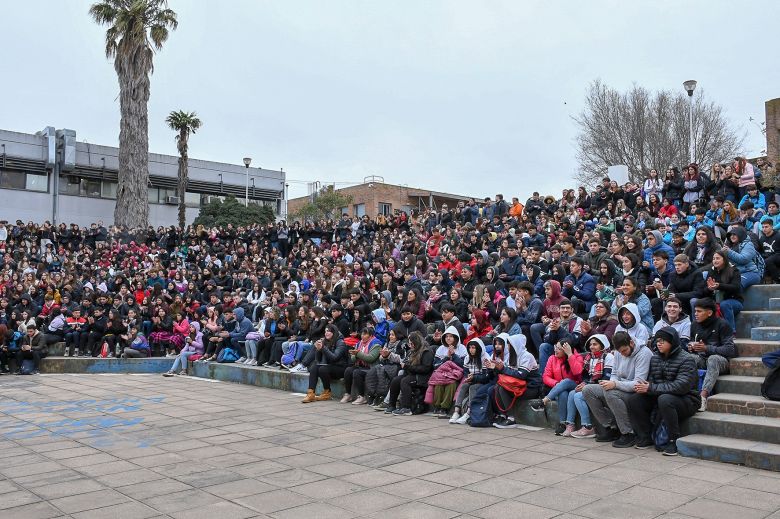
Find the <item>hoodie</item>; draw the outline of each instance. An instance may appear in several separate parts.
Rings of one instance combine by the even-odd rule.
[[[243,308],[237,306],[234,310],[236,325],[230,333],[231,340],[240,341],[245,340],[247,334],[253,329],[251,321],[245,317]]]
[[[545,298],[543,302],[544,311],[544,315],[552,319],[559,317],[559,305],[564,298],[561,294],[561,286],[559,282],[555,280],[550,280],[549,282],[551,290],[551,295],[549,299]]]
[[[675,253],[671,246],[663,242],[663,237],[658,230],[649,231],[654,237],[656,241],[656,246],[644,248],[643,255],[643,262],[649,262],[652,266],[652,257],[655,252],[659,250],[665,250],[671,260],[675,257]]]
[[[387,320],[385,309],[379,308],[372,311],[372,317],[374,322],[375,332],[375,336],[381,343],[383,345],[387,343],[389,338],[389,332],[391,328],[390,324]]]
[[[455,326],[449,326],[442,335],[442,345],[437,348],[435,352],[434,368],[436,368],[448,360],[451,360],[457,364],[462,366],[464,357],[465,359],[468,355],[467,349],[461,342],[459,333]],[[449,335],[454,336],[456,341],[455,346],[455,351],[451,359],[449,356],[448,348],[446,345],[446,337]]]
[[[691,327],[691,321],[688,315],[681,312],[678,320],[671,324],[665,311],[661,319],[657,322],[652,331],[652,336],[655,336],[657,332],[664,328],[669,327],[673,328],[677,333],[680,344],[683,348],[687,348],[688,343],[690,339]]]
[[[474,338],[467,342],[467,352],[469,346],[473,344],[476,345],[475,358],[472,360],[468,353],[464,359],[464,364],[463,366],[464,370],[463,375],[465,377],[472,373],[476,374],[481,372],[484,362],[490,358],[486,353],[484,344],[482,340],[478,338]]]
[[[526,350],[526,337],[521,334],[510,336],[506,334],[500,334],[499,337],[503,339],[507,345],[505,348],[505,358],[504,367],[500,374],[506,375],[526,381],[527,390],[540,388],[542,384],[542,379],[538,369],[538,365],[533,355]],[[509,362],[509,347],[513,348],[517,357],[515,366]]]
[[[647,327],[642,323],[640,313],[637,305],[633,303],[627,303],[618,310],[618,321],[619,323],[615,331],[624,331],[628,333],[634,341],[637,347],[646,345],[650,336]],[[632,326],[628,327],[623,316],[625,311],[630,312],[633,316],[635,321]]]
[[[614,356],[614,367],[610,376],[610,380],[616,382],[616,389],[626,392],[633,393],[635,382],[639,380],[647,380],[652,353],[646,346],[635,345],[634,349],[628,358],[618,352]]]
[[[186,351],[193,352],[196,354],[203,354],[204,351],[204,347],[202,338],[202,334],[200,330],[200,323],[195,320],[190,324],[195,330],[195,336],[193,340],[182,348],[182,351]]]
[[[586,383],[597,383],[610,377],[614,366],[614,355],[610,350],[610,343],[608,337],[603,334],[593,334],[590,338],[598,341],[602,346],[602,351],[596,354],[589,351],[584,357],[583,362],[583,369],[582,380]]]
[[[739,269],[741,274],[754,272],[763,277],[764,265],[763,258],[758,254],[752,240],[749,237],[747,231],[744,227],[738,226],[733,228],[727,235],[727,237],[734,235],[738,237],[738,245],[728,251],[728,258],[732,265]],[[729,238],[729,245],[731,245]]]

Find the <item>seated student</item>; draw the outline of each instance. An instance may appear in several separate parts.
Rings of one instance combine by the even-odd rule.
[[[720,302],[720,308],[724,318],[735,331],[736,327],[736,317],[743,308],[743,302],[740,273],[737,268],[730,264],[726,249],[715,252],[712,257],[712,266],[701,273],[702,277],[706,278],[704,283],[700,285],[697,296],[709,298]],[[692,310],[695,314],[696,299],[691,299]]]
[[[190,356],[197,355],[202,355],[204,351],[203,336],[200,330],[200,323],[194,319],[189,325],[189,334],[184,338],[185,343],[169,371],[162,375],[166,377],[170,377],[176,374],[183,375],[187,375],[187,362]]]
[[[737,356],[734,340],[734,331],[726,321],[716,316],[716,303],[711,298],[697,299],[694,316],[695,320],[691,327],[691,340],[688,345],[688,350],[694,355],[698,369],[707,369],[700,394],[701,400],[699,411],[706,411],[707,399],[712,392],[719,376],[729,372],[729,359]]]
[[[426,394],[426,402],[433,404],[433,415],[438,416],[449,416],[449,411],[453,404],[457,387],[463,375],[463,360],[467,355],[467,351],[460,341],[460,337],[457,330],[454,326],[449,326],[442,336],[442,344],[436,350],[434,356],[433,372],[428,382],[428,390]]]
[[[761,220],[761,232],[759,235],[759,242],[761,246],[761,254],[765,263],[765,281],[772,283],[777,283],[780,279],[780,232],[773,227],[773,220],[767,216]]]
[[[671,296],[666,300],[665,311],[661,318],[656,324],[653,330],[653,337],[661,329],[665,327],[672,327],[677,331],[681,346],[687,350],[687,345],[690,339],[691,320],[687,314],[683,313],[682,301],[675,297]]]
[[[86,318],[82,317],[81,313],[81,309],[77,307],[72,311],[71,316],[66,319],[67,329],[64,336],[65,340],[65,356],[76,356],[80,354],[82,355],[85,353],[79,351],[83,330],[86,326],[87,322]]]
[[[668,253],[664,250],[656,250],[652,256],[652,267],[649,273],[650,284],[645,287],[646,294],[650,300],[653,317],[654,320],[659,320],[663,310],[663,302],[666,297],[674,269],[669,259]]]
[[[568,399],[574,389],[578,386],[582,379],[583,358],[565,339],[555,344],[554,356],[550,357],[542,377],[543,384],[550,389],[547,395],[541,399],[532,401],[530,405],[533,410],[539,412],[543,412],[547,404],[554,400],[558,403],[558,410],[559,422],[555,430],[555,435],[561,435],[566,432],[570,435],[575,425],[567,423]]]
[[[764,264],[763,259],[754,246],[752,241],[744,227],[738,226],[733,226],[727,235],[727,244],[723,249],[727,254],[729,261],[739,270],[741,278],[741,287],[743,291],[753,285],[761,282],[764,274]]]
[[[494,413],[493,426],[500,429],[517,427],[514,415],[514,408],[518,401],[538,398],[540,395],[542,383],[536,359],[526,350],[526,337],[521,334],[510,336],[501,333],[494,341],[494,354],[493,359],[485,364],[494,385],[489,394],[489,401]],[[500,380],[501,375],[524,381],[526,390],[519,397],[500,385]]]
[[[628,303],[618,309],[618,325],[615,332],[624,331],[630,335],[635,345],[640,346],[646,345],[649,339],[649,331],[642,323],[637,305],[633,303]]]
[[[407,357],[401,361],[399,374],[390,382],[388,407],[383,412],[399,416],[411,415],[411,407],[413,386],[420,389],[427,387],[428,380],[433,370],[434,354],[427,345],[422,334],[417,331],[412,331],[408,338],[409,349]],[[400,407],[396,408],[400,398]]]
[[[331,396],[330,380],[343,378],[347,366],[349,353],[348,349],[340,335],[336,325],[328,324],[325,328],[324,337],[315,342],[312,351],[314,355],[313,361],[309,369],[309,385],[306,396],[301,403],[310,403],[316,401],[325,401],[330,400]],[[318,379],[322,381],[324,391],[319,395],[314,395]]]
[[[402,331],[396,328],[389,330],[388,343],[381,348],[378,360],[368,372],[365,377],[366,389],[366,395],[368,399],[368,403],[378,411],[385,409],[388,405],[386,401],[391,380],[398,375],[401,363],[408,353],[408,343]]]
[[[129,335],[131,339],[130,343],[125,347],[121,356],[123,358],[145,358],[151,356],[151,349],[143,333],[139,331],[137,327],[131,327],[129,331]]]
[[[584,321],[574,313],[573,304],[567,299],[563,299],[559,305],[559,317],[555,319],[542,318],[546,326],[547,326],[543,341],[539,349],[539,369],[540,373],[544,373],[548,360],[553,353],[555,344],[562,341],[566,341],[575,349],[579,349],[579,344],[581,332],[581,328]]]
[[[48,346],[64,340],[66,329],[67,331],[67,323],[65,315],[63,315],[59,307],[55,307],[51,309],[50,314],[51,319],[46,328],[45,339]]]
[[[590,312],[591,307],[596,301],[596,285],[594,277],[584,270],[585,260],[581,257],[575,256],[570,258],[570,274],[564,279],[563,286],[562,295],[570,299],[575,307],[577,313],[583,312],[587,313]]]
[[[674,259],[674,270],[671,275],[668,287],[668,296],[673,296],[679,299],[682,306],[683,312],[687,312],[690,307],[690,301],[695,297],[700,285],[704,281],[701,275],[697,275],[696,269],[686,254],[678,254]]]
[[[450,424],[466,424],[470,418],[469,409],[470,402],[478,389],[484,385],[476,381],[476,377],[482,374],[484,362],[490,359],[486,353],[482,340],[478,338],[474,338],[467,343],[467,356],[463,359],[464,376],[464,380],[460,387],[456,397],[454,410],[449,421]]]
[[[34,323],[26,324],[26,335],[20,339],[21,346],[16,352],[15,356],[17,368],[16,374],[21,374],[21,368],[23,360],[33,360],[34,365],[33,374],[39,374],[40,360],[46,357],[48,353],[47,346],[45,340],[44,334],[39,331]]]
[[[626,331],[617,331],[612,339],[612,345],[615,352],[613,369],[608,380],[600,380],[598,384],[589,384],[582,389],[583,396],[596,422],[605,429],[604,433],[595,437],[597,442],[612,442],[613,447],[622,448],[632,447],[635,443],[635,435],[629,419],[626,404],[629,398],[635,391],[634,385],[639,380],[646,380],[652,353],[645,345],[637,345]]]
[[[350,366],[346,368],[344,375],[345,392],[339,403],[347,403],[351,402],[355,405],[360,405],[368,403],[366,396],[366,376],[368,372],[379,359],[381,347],[381,341],[374,336],[375,331],[373,326],[367,325],[360,331],[360,339],[353,349],[349,350],[350,356]]]
[[[698,384],[698,375],[694,358],[686,353],[685,349],[681,346],[677,331],[671,327],[663,327],[655,333],[655,353],[651,359],[647,380],[638,380],[634,386],[635,392],[628,399],[626,403],[630,420],[636,435],[636,448],[645,449],[653,446],[651,415],[656,408],[666,426],[669,436],[669,443],[662,449],[665,456],[677,456],[676,440],[681,436],[680,421],[694,415],[700,404],[700,398],[697,390]]]
[[[584,344],[592,335],[605,335],[609,340],[613,336],[618,324],[616,316],[610,313],[610,305],[612,304],[607,301],[598,301],[593,307],[593,314],[588,320],[584,320],[580,325],[581,335],[580,339]]]
[[[584,398],[582,390],[589,384],[598,384],[601,380],[609,380],[614,364],[614,355],[609,351],[610,345],[609,338],[601,333],[591,336],[587,341],[588,351],[583,360],[582,380],[569,395],[567,403],[567,415],[566,420],[567,428],[562,435],[577,438],[589,438],[596,437],[590,416],[590,411]],[[581,428],[575,431],[574,427],[577,411],[580,415]]]
[[[641,323],[647,328],[648,336],[655,323],[653,319],[651,304],[649,299],[640,289],[640,284],[636,277],[630,276],[626,276],[623,280],[623,284],[618,289],[618,294],[612,304],[611,309],[611,314],[618,315],[618,309],[627,304],[634,303],[637,307]]]

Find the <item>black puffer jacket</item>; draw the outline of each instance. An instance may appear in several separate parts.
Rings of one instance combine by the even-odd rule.
[[[664,335],[672,341],[672,348],[668,356],[663,356],[655,348],[655,355],[651,358],[648,376],[649,388],[648,393],[652,395],[672,394],[691,398],[699,403],[698,380],[698,373],[694,357],[681,348],[678,332],[672,327],[663,327],[656,335]]]

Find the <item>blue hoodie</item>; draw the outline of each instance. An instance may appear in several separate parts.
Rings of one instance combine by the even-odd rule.
[[[237,323],[233,331],[229,332],[231,340],[240,341],[245,340],[247,334],[253,329],[251,321],[245,318],[244,311],[242,307],[236,307],[234,310],[235,319]]]
[[[375,336],[381,343],[383,345],[387,344],[389,337],[389,332],[391,328],[389,322],[387,321],[385,311],[380,308],[372,311],[373,318],[375,322]]]

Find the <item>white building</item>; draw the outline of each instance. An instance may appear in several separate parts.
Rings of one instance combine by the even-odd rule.
[[[71,130],[58,130],[48,127],[41,132],[30,134],[0,130],[0,220],[63,223],[76,223],[82,226],[101,221],[108,225],[112,224],[116,196],[118,165],[118,148],[76,141],[76,133]],[[214,197],[234,196],[240,200],[244,199],[249,174],[249,202],[271,206],[277,215],[286,210],[285,172],[193,159],[188,160],[189,178],[185,199],[187,223],[191,223],[198,214],[200,206]],[[149,153],[149,225],[177,225],[178,201],[176,195],[178,156]]]

